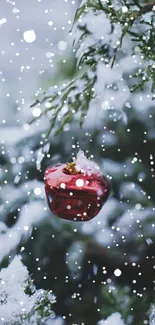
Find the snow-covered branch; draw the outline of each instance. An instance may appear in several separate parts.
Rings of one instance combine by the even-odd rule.
[[[55,321],[53,319],[55,316],[52,310],[52,305],[55,301],[55,297],[51,291],[47,291],[42,289],[36,290],[32,280],[30,279],[27,268],[22,264],[20,256],[16,256],[7,268],[2,269],[0,273],[0,324],[9,325],[32,325],[51,324],[55,324]]]

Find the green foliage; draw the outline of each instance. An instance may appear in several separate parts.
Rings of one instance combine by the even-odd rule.
[[[55,301],[55,297],[50,290],[47,291],[43,289],[37,290],[32,281],[25,266],[23,265],[19,256],[16,256],[7,268],[3,268],[0,273],[0,282],[1,286],[0,293],[0,313],[1,319],[5,325],[36,325],[47,324],[48,320],[52,321],[52,320],[55,315],[52,309],[52,305]],[[20,307],[23,306],[23,308]]]
[[[129,324],[128,319],[128,317],[130,313],[131,308],[134,304],[136,300],[134,296],[131,293],[129,288],[125,286],[126,287],[119,287],[114,285],[114,283],[111,283],[111,284],[107,286],[102,289],[101,298],[101,312],[106,320],[112,313],[118,312],[123,316],[125,323],[125,324]]]
[[[84,73],[82,76],[70,82],[67,86],[62,88],[58,91],[53,90],[51,96],[45,96],[39,103],[43,104],[48,102],[50,106],[42,111],[41,116],[49,112],[53,113],[50,119],[50,127],[47,134],[48,137],[52,130],[56,126],[55,136],[59,133],[64,131],[65,127],[70,124],[73,120],[75,114],[80,112],[80,128],[82,125],[85,117],[89,107],[89,104],[92,98],[95,97],[94,93],[94,89],[93,87],[95,83],[96,79],[95,72],[90,75],[88,73]],[[65,106],[67,110],[63,116],[63,118],[59,115]],[[35,121],[35,117],[31,122],[31,123]],[[38,100],[37,102],[34,104],[38,104]]]
[[[112,42],[106,43],[102,40],[98,40],[85,48],[77,63],[77,72],[80,71],[79,75],[65,86],[60,86],[60,90],[50,89],[50,95],[43,94],[42,98],[38,99],[32,106],[41,104],[42,108],[42,115],[50,114],[50,126],[47,133],[47,137],[55,127],[55,134],[62,132],[66,126],[70,125],[73,120],[76,113],[78,113],[80,126],[82,126],[85,117],[89,108],[91,100],[95,97],[95,84],[97,80],[97,67],[99,62],[101,61],[113,68],[115,61],[120,59],[124,51],[123,40],[128,37],[129,37],[132,42],[132,47],[133,55],[138,52],[139,56],[143,61],[143,67],[136,70],[132,77],[136,79],[136,84],[131,86],[131,92],[143,90],[148,82],[152,83],[151,90],[154,100],[155,96],[155,32],[154,27],[155,17],[153,7],[154,9],[154,3],[148,4],[142,4],[137,0],[130,1],[124,0],[119,4],[115,1],[108,0],[104,1],[98,0],[88,0],[83,2],[75,14],[74,24],[73,28],[74,28],[81,33],[76,50],[78,56],[78,50],[82,43],[86,41],[88,37],[93,36],[86,24],[81,24],[81,19],[84,20],[90,12],[97,16],[105,13],[111,25],[111,34],[115,33],[115,26],[121,26],[121,35],[115,46],[110,44]],[[67,112],[64,114],[60,114],[65,104],[67,107]],[[45,108],[44,105],[48,101],[51,105]],[[84,73],[80,73],[84,69]],[[93,76],[90,76],[92,72]]]
[[[113,198],[109,201],[96,228],[95,223],[91,225],[97,238],[99,231],[103,241],[103,251],[98,245],[94,246],[94,255],[89,253],[89,260],[100,268],[106,267],[107,273],[100,272],[95,277],[93,267],[88,263],[81,262],[78,270],[72,275],[70,265],[72,261],[70,254],[73,244],[80,240],[87,251],[88,237],[76,225],[78,232],[73,231],[75,224],[62,222],[48,211],[49,220],[46,225],[45,216],[43,225],[37,225],[37,230],[33,228],[32,239],[28,238],[25,249],[25,260],[29,265],[38,287],[52,288],[57,297],[56,310],[57,315],[67,315],[66,324],[70,325],[76,322],[91,325],[97,324],[98,319],[106,318],[116,311],[120,312],[126,324],[141,325],[148,317],[150,310],[150,306],[154,300],[154,281],[154,261],[151,257],[154,253],[154,204],[155,200],[154,187],[154,171],[150,171],[150,155],[155,155],[154,151],[155,145],[154,136],[155,122],[154,107],[147,107],[147,112],[136,113],[136,108],[130,105],[127,115],[127,123],[122,126],[121,119],[118,123],[103,116],[103,123],[92,137],[93,129],[89,130],[94,143],[88,141],[88,137],[83,145],[90,153],[97,148],[96,159],[104,159],[104,171],[113,181]],[[153,95],[155,90],[155,80],[154,69],[155,53],[154,49],[155,43],[153,24],[154,20],[152,5],[141,4],[137,1],[123,1],[116,6],[114,1],[101,1],[93,0],[84,2],[76,13],[74,25],[79,34],[77,46],[77,57],[76,78],[73,79],[74,74],[62,75],[66,83],[57,88],[53,86],[48,92],[43,94],[32,106],[39,105],[42,110],[40,118],[45,115],[49,118],[50,124],[47,136],[51,131],[56,134],[66,130],[75,119],[82,125],[91,103],[96,97],[96,86],[98,79],[98,66],[100,62],[114,69],[126,54],[124,50],[126,40],[130,40],[132,47],[132,54],[143,58],[143,65],[131,75],[136,81],[131,86],[131,92],[144,90],[151,84]],[[37,152],[41,142],[46,143],[41,132],[35,134],[21,140],[19,152],[19,143],[15,146],[14,150],[17,161],[20,156],[25,156],[25,163],[19,166],[19,172],[22,176],[19,183],[13,184],[16,173],[7,156],[2,156],[2,183],[6,180],[5,169],[9,171],[7,180],[13,186],[5,191],[6,185],[2,185],[2,203],[6,207],[1,213],[10,227],[17,223],[16,219],[20,219],[20,209],[34,200],[40,200],[28,194],[22,193],[20,185],[26,186],[27,178],[30,182],[35,179],[43,181],[43,172],[49,163],[55,164],[60,161],[68,161],[72,144],[72,135],[76,144],[79,140],[79,131],[76,124],[73,132],[63,133],[63,137],[59,134],[57,139],[50,138],[50,154],[44,154],[40,172],[36,168]],[[116,45],[95,38],[84,18],[91,13],[96,17],[102,14],[109,18],[112,36],[117,25],[121,27],[121,35]],[[116,279],[114,277],[114,271],[118,266],[117,256],[111,256],[111,252],[116,251],[116,245],[120,256],[127,254],[127,259],[123,259],[120,265],[123,277]],[[49,304],[46,297],[36,305],[34,311],[39,311],[40,319],[48,316],[41,307]],[[89,37],[93,37],[93,42],[85,47],[79,56],[79,48]],[[104,241],[105,234],[111,231],[112,226],[110,249]],[[101,138],[104,134],[107,140],[109,136],[113,136],[113,142],[105,141],[103,153],[101,143]],[[26,157],[26,145],[30,148],[33,155],[29,162]],[[111,289],[107,279],[114,279],[115,291],[109,292]],[[132,262],[135,258],[138,264],[138,270],[135,274]],[[13,196],[16,186],[20,192],[19,199]],[[5,204],[6,196],[12,198],[11,203]],[[122,6],[127,6],[128,12],[122,12]],[[38,271],[37,259],[38,259],[42,270]],[[119,92],[119,86],[115,80],[116,87]],[[138,271],[142,272],[142,277],[138,276]],[[137,281],[136,291],[133,281]],[[97,304],[94,303],[94,297],[97,297]],[[137,161],[132,164],[136,154]],[[6,152],[10,152],[10,147],[6,148]],[[143,298],[137,295],[142,292]],[[84,24],[80,24],[82,16]],[[47,280],[42,279],[47,274]],[[102,224],[102,217],[106,225]],[[80,302],[80,293],[83,298]],[[72,252],[76,252],[74,246]],[[26,292],[30,294],[28,287]],[[100,312],[96,311],[99,306]],[[146,268],[148,272],[146,277]],[[88,240],[92,241],[92,237]]]
[[[39,292],[38,297],[34,306],[32,306],[31,312],[19,315],[18,316],[19,320],[12,323],[12,325],[20,325],[24,324],[26,325],[31,324],[38,325],[47,324],[48,320],[52,320],[55,316],[55,313],[51,310],[52,306],[52,305],[55,301],[53,294],[49,291],[46,291],[41,289]]]

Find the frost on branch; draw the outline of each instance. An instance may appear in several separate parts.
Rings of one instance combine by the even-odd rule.
[[[16,256],[7,268],[2,269],[0,273],[0,324],[9,325],[30,325],[53,324],[52,320],[54,316],[54,312],[51,310],[51,306],[55,301],[55,297],[50,291],[46,291],[42,289],[38,290],[37,291],[32,281],[29,276],[27,268],[23,265],[19,256]]]
[[[75,15],[73,33],[76,45],[75,48],[77,62],[76,73],[77,78],[75,78],[66,84],[57,88],[52,87],[48,92],[43,94],[32,106],[41,105],[41,112],[40,116],[47,115],[50,120],[50,124],[48,134],[56,127],[55,134],[64,131],[66,126],[68,127],[78,116],[80,127],[84,122],[88,111],[93,100],[105,94],[108,82],[110,82],[110,88],[114,87],[116,97],[116,91],[121,90],[120,76],[124,75],[128,68],[127,74],[125,78],[128,79],[128,87],[131,92],[142,91],[149,86],[152,94],[152,99],[155,99],[155,51],[154,6],[152,2],[148,5],[141,5],[140,1],[132,1],[128,3],[124,0],[121,2],[108,0],[104,1],[96,0],[84,0],[81,4]],[[64,106],[67,107],[67,111],[62,114]],[[34,117],[33,121],[38,119]],[[114,68],[111,73],[112,66]],[[108,78],[110,75],[111,81]]]
[[[79,150],[79,151],[75,160],[75,164],[76,170],[84,172],[86,174],[91,175],[91,174],[99,172],[99,166],[94,162],[88,159],[87,158],[82,150]]]

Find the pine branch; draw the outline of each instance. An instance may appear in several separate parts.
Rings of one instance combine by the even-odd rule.
[[[79,124],[81,128],[88,110],[90,102],[95,96],[95,86],[97,78],[97,67],[100,60],[106,64],[111,64],[111,68],[113,68],[119,50],[123,49],[123,44],[124,38],[128,35],[133,42],[137,44],[141,52],[141,56],[146,61],[142,69],[137,69],[133,77],[136,78],[135,85],[131,86],[131,92],[138,90],[143,90],[146,84],[150,82],[151,84],[152,99],[155,99],[155,70],[153,62],[155,62],[155,49],[154,14],[155,1],[142,6],[140,5],[138,0],[133,0],[130,5],[124,0],[124,3],[128,10],[123,11],[121,7],[116,7],[113,5],[111,0],[107,0],[104,4],[99,0],[87,0],[77,11],[75,16],[74,23],[81,34],[78,39],[77,54],[77,66],[81,68],[84,63],[85,67],[85,72],[72,81],[65,87],[60,87],[59,91],[51,88],[51,95],[43,93],[42,98],[34,103],[31,107],[40,104],[42,107],[42,112],[40,118],[48,113],[50,124],[47,135],[47,137],[56,126],[55,136],[56,135],[65,129],[66,125],[70,125],[74,119],[74,114],[80,113]],[[115,24],[119,24],[121,26],[122,32],[119,40],[116,45],[111,45],[109,36],[109,43],[105,43],[102,39],[94,41],[93,34],[86,24],[81,24],[80,19],[82,16],[83,21],[90,11],[95,17],[104,13],[108,18],[112,27],[111,34],[115,28]],[[93,41],[91,45],[84,46],[82,51],[82,44],[92,36]],[[148,21],[144,17],[145,14],[152,11],[151,19]],[[67,107],[68,111],[64,114],[62,113],[64,105]],[[144,27],[144,31],[140,32],[142,28],[138,29],[138,24],[141,28],[141,23]],[[135,51],[135,45],[131,50]],[[87,67],[89,67],[91,74],[88,71]],[[46,106],[46,102],[48,102],[48,109]],[[35,118],[30,122],[33,122],[37,119]]]
[[[155,6],[155,2],[150,3],[142,7],[139,7],[139,11],[132,12],[128,18],[129,22],[128,21],[128,26],[123,27],[122,34],[120,40],[120,42],[117,48],[115,49],[115,53],[112,60],[111,67],[112,68],[113,68],[117,55],[118,50],[122,47],[123,40],[125,35],[130,33],[130,30],[134,23],[140,16],[149,12],[152,11]],[[131,19],[132,17],[132,21]]]

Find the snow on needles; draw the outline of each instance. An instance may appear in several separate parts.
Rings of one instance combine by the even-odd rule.
[[[46,300],[46,316],[48,314],[48,318],[53,319],[54,314],[51,308],[51,304],[55,302],[55,298],[51,292],[43,290],[44,289],[37,290],[33,284],[30,280],[27,268],[23,265],[21,261],[21,257],[16,256],[7,268],[3,268],[0,272],[0,324],[9,325],[21,324],[26,325],[32,325],[40,324],[40,320],[43,320],[39,312],[39,305],[44,309],[43,301]],[[25,290],[28,285],[32,295],[26,294]],[[47,324],[45,318],[43,323]],[[50,306],[48,311],[48,306]]]
[[[82,150],[79,150],[79,151],[75,160],[75,166],[77,170],[89,175],[93,174],[98,172],[98,174],[100,170],[98,165],[94,162],[88,159],[87,158]]]
[[[11,324],[14,317],[15,317],[22,313],[22,311],[24,308],[28,314],[32,307],[32,300],[34,299],[25,294],[24,289],[26,282],[28,279],[28,273],[27,269],[22,263],[20,257],[15,257],[8,267],[1,270],[0,275],[0,318],[4,323],[5,324]]]

